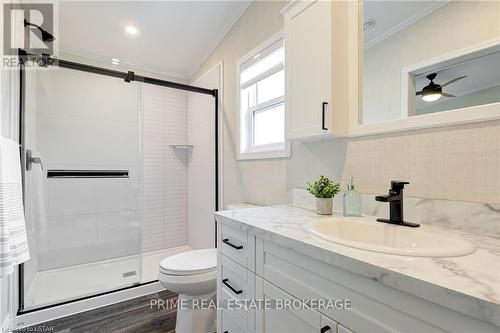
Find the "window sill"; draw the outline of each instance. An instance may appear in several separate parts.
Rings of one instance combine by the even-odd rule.
[[[283,158],[287,158],[291,156],[290,143],[286,141],[284,149],[279,149],[262,151],[248,152],[239,152],[237,155],[237,160],[245,160],[264,159]]]

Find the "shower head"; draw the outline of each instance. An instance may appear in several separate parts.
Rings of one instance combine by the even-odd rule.
[[[35,27],[36,28],[40,31],[42,41],[47,42],[51,42],[55,40],[56,38],[50,33],[45,30],[39,26],[35,24],[28,22],[25,18],[24,21],[24,27],[31,26]]]

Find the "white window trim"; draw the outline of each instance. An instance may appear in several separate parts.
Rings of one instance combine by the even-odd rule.
[[[237,139],[237,160],[265,159],[274,158],[285,158],[291,155],[290,143],[286,141],[282,143],[254,146],[251,151],[245,152],[241,151],[241,136],[242,131],[241,126],[240,97],[241,88],[250,86],[261,79],[262,77],[271,75],[285,69],[283,64],[277,65],[269,69],[264,73],[253,79],[246,82],[240,86],[240,74],[242,69],[251,65],[251,60],[280,40],[284,40],[284,32],[280,31],[246,54],[237,61],[236,76],[236,91],[237,129],[236,133]],[[267,108],[280,103],[284,103],[286,96],[282,96],[249,108],[247,123],[253,127],[253,116],[250,120],[250,115],[254,112]],[[246,136],[251,136],[253,131],[251,127]],[[254,139],[250,137],[247,137],[247,141]],[[286,109],[285,116],[286,118]]]

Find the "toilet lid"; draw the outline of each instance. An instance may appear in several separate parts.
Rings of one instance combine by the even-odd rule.
[[[188,251],[171,256],[164,259],[160,262],[160,271],[165,274],[174,275],[193,275],[205,273],[216,270],[217,260],[217,249],[202,249],[200,250],[194,250]]]

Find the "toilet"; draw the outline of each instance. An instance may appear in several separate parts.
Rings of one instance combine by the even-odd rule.
[[[160,262],[159,281],[164,288],[178,294],[178,305],[175,331],[178,333],[201,333],[208,332],[212,333],[216,331],[216,310],[213,306],[207,309],[202,309],[196,308],[196,304],[202,304],[201,301],[207,302],[216,298],[217,254],[217,249],[202,249],[188,251],[165,258]]]
[[[187,304],[186,308],[178,306],[175,333],[211,333],[216,332],[216,309],[212,306],[207,309],[192,309],[192,304],[202,304],[201,301],[207,303],[211,300],[216,300],[217,255],[217,249],[201,249],[199,250],[192,250],[177,254],[166,258],[161,261],[159,266],[159,281],[164,288],[178,294],[178,305]],[[245,203],[232,203],[227,205],[227,208],[232,210],[237,209],[252,208],[257,206]]]

